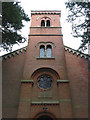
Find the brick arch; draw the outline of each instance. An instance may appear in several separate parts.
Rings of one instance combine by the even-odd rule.
[[[41,17],[43,16],[39,16],[35,19],[37,20],[45,18],[45,17],[51,19],[49,20],[53,19],[55,22],[55,18],[53,16],[49,15],[44,15],[46,16]]]
[[[51,20],[51,18],[47,16],[44,16],[39,19],[41,20],[46,20],[44,19]]]
[[[37,46],[42,44],[45,45],[49,44],[54,46],[55,48],[56,46],[56,44],[50,41],[46,42],[42,41],[43,42],[39,42],[34,46],[37,47]]]
[[[53,113],[49,112],[40,112],[36,114],[33,118],[36,120],[41,117],[43,116],[47,116],[53,119],[54,120],[56,120],[56,117]]]
[[[42,67],[44,68],[39,68],[34,71],[31,76],[32,80],[38,73],[38,76],[43,73],[44,75],[44,73],[47,74],[52,74],[58,79],[60,79],[60,76],[59,75],[54,69],[46,67]]]

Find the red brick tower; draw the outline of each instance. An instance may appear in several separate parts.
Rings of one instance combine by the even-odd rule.
[[[21,87],[20,101],[19,105],[18,114],[18,118],[34,118],[38,119],[43,118],[41,119],[47,118],[52,120],[56,118],[71,118],[72,116],[71,100],[69,86],[69,82],[67,74],[67,69],[65,59],[65,54],[62,36],[60,21],[60,11],[32,11],[31,14],[32,15],[30,31],[29,38],[29,42],[27,50],[25,63]]]

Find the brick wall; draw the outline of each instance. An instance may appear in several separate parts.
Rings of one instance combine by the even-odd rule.
[[[25,53],[27,53],[23,51],[23,53],[18,54],[20,55],[15,55],[14,57],[12,56],[11,58],[7,58],[7,59],[2,61],[2,105],[3,103],[2,108],[2,116],[5,118],[15,118],[17,117],[17,113],[19,101],[20,90],[21,82],[20,82],[22,78],[22,75],[24,63]]]
[[[74,117],[79,118],[87,118],[88,116],[88,60],[83,57],[82,59],[80,56],[73,55],[73,53],[69,53],[67,50],[65,53],[66,58],[66,62],[68,74],[68,78],[70,81],[70,89],[72,101],[73,115]]]
[[[67,84],[67,83],[61,83],[60,86],[57,86],[57,82],[56,81],[57,79],[55,78],[56,79],[54,83],[54,90],[56,90],[56,92],[57,94],[56,94],[53,96],[53,99],[54,99],[54,96],[56,96],[57,99],[57,94],[59,95],[60,94],[60,96],[59,96],[62,99],[64,98],[64,99],[68,99],[71,98],[72,101],[71,101],[72,103],[73,116],[74,118],[85,118],[88,117],[88,60],[84,58],[81,58],[80,56],[73,55],[72,53],[70,53],[67,51],[65,52],[65,57],[66,57],[67,73],[68,73],[68,78],[70,80],[70,83]],[[8,58],[6,60],[3,60],[3,117],[12,118],[12,117],[14,118],[17,117],[18,105],[19,105],[19,101],[21,100],[19,98],[20,98],[20,92],[21,90],[20,90],[21,82],[20,81],[22,79],[23,67],[24,67],[24,58],[25,58],[25,52],[22,53],[13,57],[14,57]],[[70,107],[70,104],[68,103],[68,104],[65,101],[64,103],[62,102],[60,103],[60,107],[58,105],[51,105],[51,108],[49,104],[47,108],[48,108],[48,111],[51,111],[52,110],[52,106],[55,108],[54,110],[58,110],[61,109],[59,114],[58,113],[55,114],[58,117],[59,116],[60,117],[68,116],[69,115],[71,116],[71,109],[70,109],[70,114],[69,114],[69,111],[68,114],[66,115],[66,112],[65,113],[63,111],[66,111],[65,106],[67,106]],[[40,105],[39,106],[38,105],[32,105],[32,108],[29,108],[29,106],[28,107],[26,107],[27,110],[31,109],[33,112],[34,106],[38,106],[40,109],[35,109],[36,110],[36,114],[42,110],[43,110],[43,106]],[[36,87],[36,83],[34,85],[32,90],[34,90],[35,94],[33,94],[35,96],[36,95],[38,91],[39,92],[39,88],[38,87]],[[26,93],[25,93],[25,85],[27,86],[27,89],[30,91],[29,87],[27,86],[28,83],[25,84],[25,85],[23,84],[23,88],[24,88],[23,90],[24,90],[24,92],[22,93],[22,95],[26,95],[26,93],[28,94],[27,92],[29,91],[26,91]],[[31,115],[30,111],[27,112],[27,113],[29,116]],[[53,79],[56,76],[52,73]],[[57,88],[58,87],[58,90],[60,90],[60,91],[58,91],[59,93],[57,93],[57,90],[56,90]],[[36,115],[34,113],[32,113],[32,116]],[[53,93],[55,93],[55,91],[52,91],[52,89],[50,91],[52,91]],[[70,90],[70,93],[66,91]],[[70,89],[68,89],[68,84]],[[63,109],[61,108],[62,105]],[[37,75],[42,73],[39,73]],[[69,97],[69,94],[70,94],[70,97]],[[37,91],[35,92],[35,90]],[[23,98],[23,96],[21,98]],[[24,106],[22,105],[22,107]],[[60,114],[61,112],[62,114]],[[41,71],[44,72],[41,70]],[[49,73],[50,74],[50,72]],[[31,86],[32,87],[32,85]],[[60,116],[59,115],[60,114]]]

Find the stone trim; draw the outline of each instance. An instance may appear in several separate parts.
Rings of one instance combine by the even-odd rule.
[[[59,80],[58,78],[57,83],[57,84],[60,83],[69,83],[71,81],[69,80]]]
[[[46,100],[39,101],[41,100],[36,101],[32,100],[31,103],[32,104],[50,104],[48,105],[53,104],[58,104],[61,103],[57,100],[52,100],[44,101]]]
[[[21,80],[21,83],[32,83],[33,85],[34,81],[32,80]]]
[[[31,104],[47,104],[54,105],[55,104],[56,105],[61,103],[59,102],[68,102],[66,103],[71,102],[71,99],[61,99],[59,100],[47,100],[49,101],[41,100],[43,101],[39,100],[33,100],[32,99]]]
[[[46,60],[50,59],[55,60],[57,58],[53,57],[36,57],[37,60]]]
[[[39,99],[35,100],[31,99],[27,99],[23,98],[19,101],[22,102],[30,102],[32,104],[37,104],[35,105],[42,104],[51,104],[49,105],[53,104],[51,105],[56,104],[54,105],[59,104],[61,103],[59,102],[66,102],[67,103],[71,102],[71,99],[66,99],[54,100],[49,100],[51,99],[46,100],[42,99],[43,100]]]
[[[30,34],[27,36],[64,36],[61,34]]]

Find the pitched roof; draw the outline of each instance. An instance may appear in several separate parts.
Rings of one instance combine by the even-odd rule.
[[[86,54],[80,52],[80,51],[72,49],[72,48],[65,46],[64,47],[65,51],[72,52],[73,54],[74,55],[82,57],[80,58],[84,57],[86,59],[90,60],[90,56]],[[13,56],[18,55],[24,51],[28,50],[27,49],[27,45],[26,47],[24,47],[15,51],[2,56],[3,59],[11,58]]]

